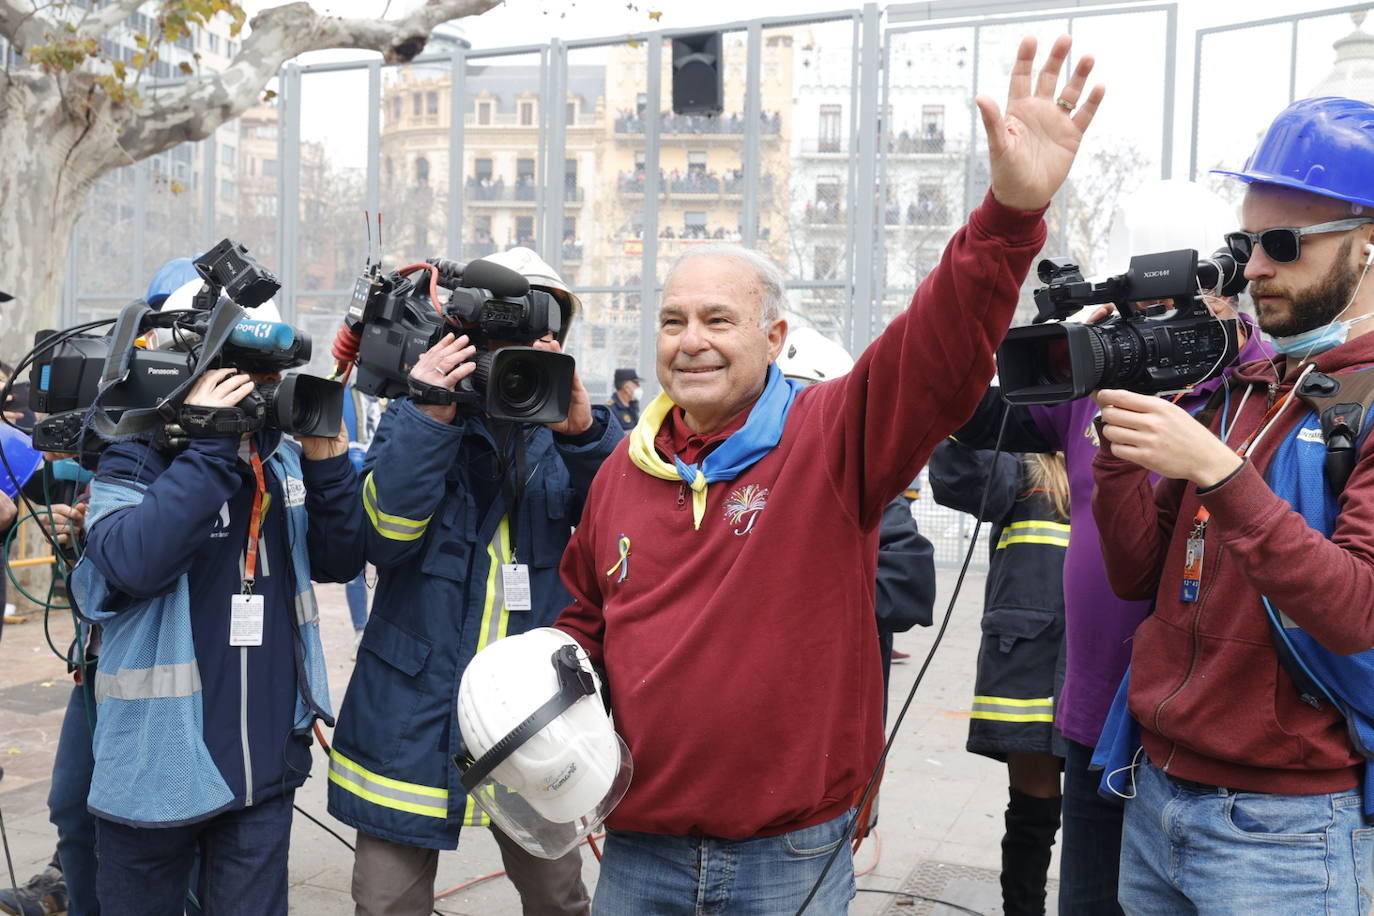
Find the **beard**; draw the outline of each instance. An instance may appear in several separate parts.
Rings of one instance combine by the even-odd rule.
[[[1248,291],[1256,301],[1263,296],[1279,296],[1287,299],[1291,306],[1284,316],[1259,314],[1259,327],[1272,337],[1289,337],[1324,326],[1335,320],[1350,303],[1358,277],[1348,266],[1349,255],[1353,245],[1353,239],[1348,238],[1339,251],[1326,278],[1319,283],[1304,290],[1295,291],[1260,282],[1252,283]]]

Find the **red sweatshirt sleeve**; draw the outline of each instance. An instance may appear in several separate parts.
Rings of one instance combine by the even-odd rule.
[[[1366,450],[1341,495],[1337,526],[1330,540],[1309,526],[1304,518],[1273,492],[1258,471],[1248,462],[1224,484],[1198,495],[1213,517],[1210,524],[1235,558],[1250,583],[1321,644],[1335,653],[1351,654],[1374,648],[1374,451]]]
[[[1046,235],[1042,211],[1028,212],[1004,207],[989,193],[947,246],[938,267],[920,284],[911,303],[862,354],[851,372],[819,395],[817,410],[826,429],[822,449],[833,482],[842,494],[858,496],[847,500],[865,531],[879,524],[885,505],[909,484],[937,444],[972,415],[994,373],[994,354],[1011,321],[1031,261],[1041,248]]]
[[[1099,531],[1108,581],[1116,595],[1125,600],[1152,600],[1158,591],[1165,558],[1174,527],[1184,482],[1162,479],[1156,487],[1151,485],[1149,472],[1134,463],[1114,457],[1103,450],[1093,460],[1095,484],[1092,500],[1093,515]]]
[[[601,585],[602,577],[597,575],[595,558],[591,546],[596,543],[593,533],[594,521],[584,515],[582,522],[575,530],[561,558],[560,577],[572,596],[572,603],[563,609],[553,626],[568,633],[586,650],[593,664],[599,667],[604,665],[603,643],[605,626]],[[596,505],[598,500],[608,498],[608,494],[601,492],[609,475],[600,473],[593,482],[588,495],[588,505]]]

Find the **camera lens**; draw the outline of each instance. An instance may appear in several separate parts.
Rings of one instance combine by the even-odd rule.
[[[513,410],[526,409],[542,399],[541,393],[543,372],[526,360],[521,359],[507,363],[497,380],[499,398],[503,403]]]

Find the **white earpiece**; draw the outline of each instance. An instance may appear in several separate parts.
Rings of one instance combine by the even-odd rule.
[[[1367,270],[1372,265],[1374,265],[1374,243],[1369,243],[1364,246],[1364,251],[1366,256],[1366,260],[1364,266]]]

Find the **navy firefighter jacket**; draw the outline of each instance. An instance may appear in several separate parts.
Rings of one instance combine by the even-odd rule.
[[[368,834],[410,846],[456,849],[461,826],[486,824],[485,815],[467,799],[452,759],[461,749],[455,702],[462,673],[477,651],[499,638],[550,625],[571,599],[558,576],[560,560],[596,472],[623,434],[605,405],[592,406],[593,425],[581,436],[556,435],[544,425],[496,423],[482,416],[460,412],[451,424],[435,421],[405,397],[393,401],[383,417],[364,464],[363,492],[368,558],[379,569],[376,595],[335,731],[330,763],[329,810],[336,818]],[[501,566],[515,563],[528,566],[532,610],[507,608]],[[514,544],[511,540],[511,501],[516,502]],[[523,442],[523,461],[518,459],[516,436]],[[519,475],[525,482],[518,490],[510,483]]]
[[[231,598],[240,593],[256,479],[237,438],[200,438],[174,457],[135,441],[110,445],[100,459],[96,481],[143,490],[141,501],[103,516],[90,527],[85,553],[110,586],[100,606],[82,611],[122,614],[128,607],[149,614],[142,602],[170,593],[185,576],[190,607],[191,635],[200,685],[204,745],[234,799],[219,810],[255,804],[303,784],[310,765],[308,729],[297,727],[297,704],[319,645],[304,647],[298,624],[297,594],[308,593],[309,582],[297,582],[295,555],[307,551],[311,579],[344,582],[356,577],[363,565],[363,525],[358,496],[359,479],[346,454],[326,459],[299,461],[302,478],[282,480],[273,452],[290,448],[276,431],[255,434],[262,454],[266,487],[254,589],[265,600],[262,645],[240,648],[230,645]],[[303,503],[308,523],[305,548],[291,543],[287,513]],[[327,694],[315,712],[327,718]]]

